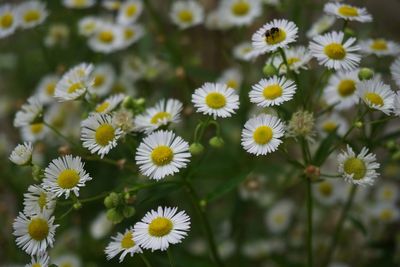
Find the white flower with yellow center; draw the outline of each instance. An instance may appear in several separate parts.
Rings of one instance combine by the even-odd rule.
[[[221,76],[217,81],[218,83],[222,83],[227,85],[228,87],[236,90],[240,89],[242,83],[243,77],[243,76],[240,70],[236,68],[229,68],[223,72]]]
[[[341,152],[338,156],[338,171],[340,175],[344,178],[346,182],[351,183],[358,185],[373,185],[374,181],[379,175],[376,170],[380,167],[380,164],[376,162],[376,155],[372,153],[368,153],[368,149],[365,147],[363,147],[360,153],[356,155],[351,147],[347,144],[347,150]]]
[[[78,25],[78,30],[79,34],[84,36],[87,37],[88,37],[94,34],[98,29],[101,24],[101,20],[98,18],[91,16],[86,16],[79,20]]]
[[[107,10],[111,11],[115,11],[119,9],[120,8],[122,3],[121,0],[104,0],[101,2],[101,6]]]
[[[63,0],[62,2],[65,7],[75,9],[82,9],[89,8],[95,5],[96,3],[96,1],[94,0]]]
[[[34,257],[31,258],[31,263],[24,266],[27,267],[48,267],[49,265],[49,257],[47,253],[42,253],[44,254],[39,254]]]
[[[59,80],[60,79],[58,75],[52,74],[48,74],[50,75],[45,75],[40,81],[36,88],[36,94],[40,102],[44,104],[48,104],[52,102],[54,102],[54,95],[56,86]]]
[[[316,199],[319,202],[324,205],[332,205],[338,203],[341,199],[343,191],[344,187],[343,189],[342,183],[336,179],[327,179],[323,181],[318,183],[313,183],[313,195]]]
[[[172,131],[165,131],[159,130],[144,138],[137,149],[135,159],[141,173],[151,179],[159,180],[165,177],[179,172],[179,169],[185,168],[190,159],[191,155],[188,151],[189,147],[188,143],[180,137],[175,135]]]
[[[372,217],[384,223],[392,223],[399,220],[400,216],[400,211],[398,207],[397,207],[395,203],[376,203],[371,209],[371,213]]]
[[[391,71],[392,78],[395,82],[398,87],[400,87],[400,57],[399,57],[391,64],[390,69],[390,73]]]
[[[96,65],[92,73],[91,74],[92,86],[88,89],[90,93],[99,96],[104,96],[110,93],[112,87],[115,81],[116,77],[115,71],[112,65],[107,63],[101,63],[103,64]]]
[[[22,138],[24,141],[33,142],[41,140],[43,140],[45,136],[49,133],[49,129],[42,123],[41,122],[37,123],[34,123],[27,126],[21,128],[21,132]]]
[[[105,249],[105,253],[108,260],[112,259],[120,253],[119,262],[122,262],[127,254],[128,254],[132,257],[135,253],[142,253],[142,251],[140,247],[136,244],[135,239],[133,235],[133,228],[128,228],[123,234],[119,232],[116,236],[112,237],[112,241],[109,243]]]
[[[238,26],[247,25],[251,24],[255,19],[257,17],[261,15],[262,11],[262,6],[260,0],[223,0],[220,7],[221,11],[221,16],[224,16],[226,20],[229,24]]]
[[[296,73],[299,73],[301,69],[307,69],[307,65],[311,59],[312,57],[310,52],[306,47],[302,46],[297,46],[286,49],[285,50],[286,58],[290,69]],[[275,56],[274,58],[273,56],[272,64],[278,68],[279,68],[279,74],[286,74],[287,72],[287,68],[281,56]]]
[[[91,237],[92,237],[97,240],[104,238],[110,232],[114,225],[113,224],[107,217],[107,213],[106,211],[102,211],[91,221],[89,230],[90,232]]]
[[[265,107],[281,105],[283,103],[292,99],[295,93],[297,88],[294,82],[284,77],[273,76],[273,77],[267,79],[263,79],[258,83],[252,86],[252,89],[249,93],[250,101],[256,104],[261,107]]]
[[[324,7],[324,12],[330,15],[347,20],[353,21],[364,22],[370,22],[372,21],[372,17],[365,8],[363,8],[352,6],[347,4],[341,3],[335,2],[337,3],[326,3]]]
[[[37,97],[30,97],[25,104],[22,105],[20,110],[16,113],[13,123],[14,127],[20,127],[27,126],[33,123],[37,120],[42,116],[43,106]]]
[[[180,121],[180,113],[182,110],[183,104],[179,101],[174,99],[170,99],[166,100],[162,99],[153,107],[146,109],[144,113],[136,116],[134,123],[136,131],[144,132],[148,134],[160,127],[167,125],[171,123],[175,124]]]
[[[75,100],[84,95],[88,89],[92,86],[92,80],[90,79],[90,75],[93,70],[93,64],[82,63],[76,66],[75,66],[65,73],[59,81],[56,86],[54,95],[57,100],[61,102]]]
[[[5,4],[1,6],[0,7],[0,38],[3,38],[10,35],[14,33],[18,25],[18,21],[15,9],[10,5],[9,4]]]
[[[30,185],[28,188],[28,192],[24,194],[24,202],[23,200],[24,208],[24,215],[35,215],[40,213],[45,212],[53,213],[56,203],[55,196],[50,192],[49,192],[37,185]]]
[[[81,123],[81,139],[83,143],[83,147],[87,148],[92,154],[97,153],[102,158],[112,149],[117,146],[117,142],[122,134],[122,130],[115,126],[111,115],[105,114],[93,113],[86,119]]]
[[[54,264],[59,267],[82,267],[82,264],[80,258],[73,254],[63,254],[63,255],[58,257],[53,260]]]
[[[234,57],[239,60],[245,61],[249,61],[257,57],[260,53],[255,50],[250,42],[244,42],[239,44],[234,47],[232,52]]]
[[[95,107],[95,112],[104,114],[109,113],[116,109],[121,102],[122,102],[125,97],[125,95],[123,94],[114,94],[116,95],[112,95],[106,99]]]
[[[42,2],[34,0],[30,0],[32,1],[27,1],[22,3],[18,5],[17,10],[19,24],[18,26],[24,29],[26,29],[34,27],[40,24],[45,20],[48,15],[48,13],[46,9],[46,5]]]
[[[25,142],[25,143],[17,145],[12,152],[9,158],[12,162],[18,165],[25,165],[30,164],[32,158],[32,154],[33,148],[32,143],[28,142]]]
[[[289,43],[295,42],[297,38],[298,28],[293,22],[282,19],[280,20],[276,19],[266,24],[257,31],[252,37],[252,44],[255,50],[261,54],[275,51],[279,48],[287,48]]]
[[[386,182],[382,184],[376,189],[375,196],[377,201],[383,202],[396,203],[400,195],[400,192],[398,186],[394,183],[390,182]]]
[[[266,222],[268,231],[278,234],[286,230],[290,224],[294,206],[292,202],[288,200],[281,200],[272,206],[268,211],[266,217]]]
[[[334,132],[338,133],[337,134],[337,135],[342,136],[348,131],[349,127],[348,123],[340,114],[336,113],[330,113],[330,114],[319,117],[317,121],[317,126],[320,130],[320,133],[324,136],[328,135]]]
[[[344,32],[330,32],[323,35],[319,35],[314,37],[312,42],[310,42],[309,48],[312,54],[318,61],[320,65],[323,65],[330,69],[341,70],[346,70],[350,71],[358,67],[361,59],[360,55],[356,53],[360,49],[358,45],[355,45],[356,39],[351,37],[346,40],[344,38]]]
[[[181,243],[183,238],[185,237],[190,229],[190,217],[183,211],[177,212],[177,208],[165,207],[158,207],[157,211],[152,210],[145,215],[142,220],[134,225],[134,237],[137,244],[142,248],[147,249],[151,249],[152,251],[159,250],[163,251],[167,250],[170,244],[174,244]]]
[[[79,196],[79,191],[80,187],[84,187],[86,182],[92,179],[89,175],[84,169],[84,163],[82,162],[80,157],[74,157],[71,155],[67,155],[53,160],[45,170],[44,177],[42,184],[42,188],[54,194],[55,197],[60,197],[64,194],[67,199],[72,192],[75,196]]]
[[[102,22],[104,23],[99,24],[97,29],[95,33],[88,39],[88,45],[93,51],[103,53],[110,53],[121,49],[124,41],[124,33],[122,27],[118,25],[106,22]]]
[[[334,109],[341,110],[351,108],[355,106],[359,99],[356,90],[356,86],[359,81],[358,74],[358,70],[346,72],[340,71],[332,75],[330,78],[327,86],[324,90],[323,97],[327,104],[331,105],[335,105]]]
[[[117,18],[117,23],[123,25],[129,25],[134,23],[138,18],[142,12],[143,8],[143,6],[142,1],[136,0],[129,0],[122,3],[119,8]]]
[[[379,78],[375,78],[370,80],[362,81],[357,84],[357,92],[360,98],[365,102],[367,106],[373,109],[379,110],[383,112],[388,115],[391,113],[394,107],[394,103],[396,94],[391,90],[390,86],[383,83]]]
[[[335,17],[326,15],[322,15],[317,21],[313,23],[311,27],[307,32],[307,34],[306,34],[308,38],[312,38],[313,37],[321,34],[328,30],[335,22]]]
[[[256,117],[252,118],[245,123],[244,128],[242,132],[242,145],[244,149],[248,152],[252,154],[259,155],[265,155],[272,152],[276,151],[279,146],[282,142],[281,138],[283,137],[285,132],[284,125],[279,118],[271,115],[265,114],[261,114]]]
[[[14,230],[13,235],[16,236],[16,241],[17,245],[27,253],[33,255],[41,254],[45,253],[48,247],[53,247],[55,230],[59,225],[54,225],[54,218],[55,217],[46,212],[32,216],[27,216],[21,212],[20,212],[17,218],[14,220],[13,227]]]
[[[394,107],[393,112],[396,116],[400,116],[400,92],[396,92],[395,94],[394,103]]]
[[[368,39],[360,42],[359,44],[361,48],[361,51],[365,53],[366,54],[373,54],[379,56],[394,56],[400,53],[400,45],[395,42],[387,40],[383,38],[377,38],[373,39]]]
[[[197,109],[197,112],[200,112],[206,115],[212,115],[215,120],[218,117],[227,118],[225,117],[230,117],[236,112],[235,110],[239,108],[239,97],[234,89],[230,89],[226,84],[216,83],[206,83],[200,88],[196,89],[192,96],[192,102]]]
[[[197,25],[203,22],[204,18],[204,9],[200,4],[192,0],[187,1],[174,1],[171,8],[170,15],[171,21],[181,29],[186,29]]]
[[[138,41],[144,34],[144,27],[138,24],[133,24],[135,25],[131,25],[121,26],[123,33],[123,41],[121,45],[122,48],[126,48]]]

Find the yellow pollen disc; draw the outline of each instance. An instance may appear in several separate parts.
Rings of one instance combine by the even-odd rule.
[[[226,83],[226,84],[229,88],[236,89],[237,89],[238,86],[238,82],[234,79],[229,79]]]
[[[8,12],[4,14],[2,14],[4,15],[0,17],[0,24],[1,28],[5,28],[6,29],[12,26],[13,22],[14,22],[14,18],[12,13]]]
[[[232,13],[237,16],[242,16],[247,15],[250,9],[250,5],[245,1],[241,1],[234,3],[231,8]]]
[[[34,267],[41,267],[43,266],[39,263],[35,263],[31,266]]]
[[[258,144],[262,145],[267,144],[271,140],[273,136],[273,132],[270,126],[260,126],[254,131],[253,136],[254,141]]]
[[[46,205],[47,196],[46,195],[43,191],[42,193],[40,193],[38,200],[38,204],[41,210],[43,210],[43,209]]]
[[[279,28],[279,30],[273,33],[272,33],[267,37],[265,37],[265,40],[268,45],[274,45],[280,43],[286,39],[286,33],[283,29]]]
[[[50,96],[53,96],[55,91],[56,84],[54,82],[50,82],[52,83],[47,84],[45,88],[46,94]]]
[[[273,219],[276,224],[280,224],[284,223],[285,219],[285,216],[282,214],[276,214]]]
[[[223,108],[226,104],[226,99],[224,95],[220,93],[216,92],[210,92],[206,97],[205,101],[207,105],[208,106],[213,109],[218,109]]]
[[[326,121],[323,125],[322,127],[324,131],[330,133],[330,132],[334,132],[338,127],[337,123],[336,123],[332,121]]]
[[[381,220],[386,221],[390,221],[393,217],[393,212],[390,210],[386,210],[388,209],[381,211],[380,215],[379,216]]]
[[[59,175],[58,174],[57,182],[59,186],[63,189],[70,189],[76,186],[78,183],[80,179],[80,177],[77,171],[72,169],[66,169],[62,171],[61,171]]]
[[[336,43],[333,43],[326,45],[324,49],[324,53],[330,58],[336,60],[342,60],[346,55],[346,51],[343,46],[342,44]]]
[[[388,49],[387,42],[385,40],[381,39],[377,39],[375,40],[374,40],[370,47],[371,47],[371,49],[375,50],[379,50],[381,51],[386,50]]]
[[[132,5],[127,6],[125,10],[125,15],[128,17],[130,17],[134,16],[137,12],[137,8],[135,4],[130,4]]]
[[[49,231],[49,227],[47,221],[41,218],[34,218],[33,220],[32,218],[28,226],[28,232],[31,238],[37,241],[40,241],[44,239],[48,236]]]
[[[104,147],[105,146],[106,146],[114,139],[115,135],[115,129],[109,124],[102,124],[96,129],[95,136],[95,140],[97,144]]]
[[[331,195],[333,191],[333,188],[331,183],[327,182],[321,182],[318,187],[319,191],[322,195],[327,197]]]
[[[75,83],[71,85],[70,86],[67,90],[67,93],[72,94],[76,92],[76,91],[82,89],[80,88],[84,88],[83,87],[82,83],[78,82],[76,83]]]
[[[160,237],[167,235],[170,233],[173,227],[173,223],[169,219],[162,217],[157,217],[149,224],[149,228],[148,229],[149,233],[151,236]]]
[[[62,267],[74,267],[74,265],[72,263],[68,262],[64,262],[59,265],[57,266]]]
[[[96,23],[92,22],[87,22],[83,27],[85,31],[91,32],[95,29],[96,25]]]
[[[152,125],[153,124],[156,124],[165,119],[169,120],[170,118],[171,120],[171,114],[167,112],[159,112],[153,116],[150,121]]]
[[[375,93],[371,92],[366,92],[364,96],[366,100],[368,100],[371,104],[382,107],[384,104],[383,100],[381,96]]]
[[[353,179],[357,180],[362,179],[365,175],[367,170],[364,162],[361,160],[357,158],[353,157],[348,159],[344,162],[344,171],[348,174],[350,175],[353,174]]]
[[[281,86],[277,84],[273,84],[265,87],[264,86],[263,95],[267,100],[273,100],[277,98],[282,96],[282,93],[283,91]]]
[[[393,191],[389,189],[385,189],[383,193],[384,198],[387,200],[389,200],[393,198]]]
[[[28,23],[30,22],[34,22],[40,19],[40,12],[37,10],[30,10],[26,11],[23,17],[24,21]]]
[[[357,8],[352,7],[348,5],[343,5],[338,9],[338,13],[343,16],[352,17],[358,16],[358,12]]]
[[[107,43],[108,44],[113,42],[114,38],[114,33],[111,31],[101,31],[98,35],[98,40],[104,43]]]
[[[121,247],[125,249],[127,249],[133,247],[135,244],[135,242],[134,242],[132,233],[130,231],[126,233],[123,237],[121,241]]]
[[[131,28],[126,28],[124,31],[124,36],[125,40],[127,40],[133,38],[135,34],[134,30],[130,29]]]
[[[296,57],[290,57],[292,58],[288,58],[287,61],[289,65],[293,65],[295,63],[300,61],[300,59]]]
[[[355,92],[356,88],[356,84],[354,81],[354,80],[353,80],[348,79],[340,81],[340,82],[338,86],[338,93],[343,97],[349,96],[353,94]]]
[[[168,164],[173,160],[174,154],[171,148],[167,146],[157,146],[159,147],[154,148],[152,152],[151,153],[151,158],[153,163],[158,166],[163,166]]]
[[[81,7],[85,6],[87,1],[85,0],[74,0],[73,3],[73,5],[77,7]]]
[[[178,13],[178,17],[180,21],[187,23],[189,23],[193,21],[193,15],[192,11],[188,10],[182,10]]]
[[[96,107],[96,112],[101,113],[105,111],[110,105],[109,102],[106,101]]]
[[[38,133],[42,132],[43,128],[43,124],[41,123],[34,123],[36,124],[31,124],[30,127],[32,133],[35,134],[40,134]]]
[[[94,77],[93,86],[95,87],[99,87],[103,85],[105,80],[105,79],[104,75],[97,75]]]

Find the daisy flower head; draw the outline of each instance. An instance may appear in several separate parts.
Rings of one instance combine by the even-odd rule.
[[[331,105],[335,105],[335,109],[342,110],[350,108],[354,106],[358,102],[359,98],[356,90],[356,86],[359,81],[358,74],[358,70],[354,70],[352,71],[339,71],[332,75],[330,78],[327,86],[324,90],[323,97],[327,104]]]
[[[227,22],[232,25],[239,26],[248,25],[252,23],[256,17],[260,16],[262,12],[262,6],[260,0],[223,0],[220,7],[221,11],[221,16],[225,17]]]
[[[25,267],[48,267],[49,265],[49,257],[47,253],[43,253],[32,257],[31,260],[30,264],[25,265]]]
[[[309,46],[309,48],[312,54],[318,61],[320,65],[323,65],[330,69],[341,70],[345,70],[349,71],[357,68],[359,64],[361,59],[360,55],[356,53],[360,49],[358,45],[355,45],[356,39],[351,37],[344,41],[344,32],[337,32],[333,31],[322,35],[315,36]]]
[[[122,102],[125,97],[125,95],[123,94],[114,94],[116,95],[112,95],[106,99],[95,107],[95,112],[104,114],[109,113],[116,109],[121,102]]]
[[[34,0],[30,0],[22,3],[18,5],[17,10],[19,24],[18,26],[24,29],[26,29],[34,27],[40,24],[45,20],[48,15],[48,13],[46,9],[46,5],[42,2]]]
[[[399,220],[400,216],[400,211],[398,207],[397,207],[395,203],[377,203],[372,207],[371,212],[372,217],[373,217],[384,223],[392,223]]]
[[[28,188],[28,192],[24,194],[24,202],[23,200],[24,208],[24,215],[34,215],[39,214],[45,212],[53,213],[56,203],[55,197],[52,193],[47,191],[41,187],[37,185],[30,185]]]
[[[120,8],[122,3],[121,2],[120,0],[104,0],[101,2],[101,6],[107,10],[112,11],[116,11]]]
[[[92,16],[86,16],[79,20],[78,25],[78,30],[79,34],[83,36],[88,37],[92,35],[98,30],[99,26],[101,23],[100,19]]]
[[[379,56],[394,56],[400,53],[400,45],[395,42],[381,38],[377,38],[375,39],[368,39],[360,42],[361,51],[365,53],[366,54],[373,54]]]
[[[272,206],[269,210],[265,218],[267,226],[269,231],[273,233],[281,233],[287,229],[291,221],[291,218],[293,214],[294,206],[292,202],[288,200],[282,200]]]
[[[119,262],[123,261],[126,255],[130,254],[130,256],[132,256],[136,253],[142,253],[142,251],[140,247],[136,244],[135,239],[133,235],[133,228],[128,228],[123,234],[119,232],[116,236],[112,237],[112,241],[109,243],[105,249],[105,253],[108,260],[112,259],[120,253]]]
[[[204,9],[198,2],[191,0],[187,1],[174,1],[172,5],[170,13],[170,17],[173,23],[183,30],[197,25],[203,22],[204,18]]]
[[[138,24],[132,24],[134,25],[129,25],[121,26],[123,33],[123,40],[121,45],[121,49],[129,47],[131,45],[140,39],[144,34],[144,27]]]
[[[335,132],[340,136],[344,136],[347,131],[349,127],[348,123],[342,116],[337,113],[333,113],[319,117],[317,123],[317,127],[321,130],[322,136],[325,136]]]
[[[91,153],[95,153],[99,154],[102,159],[110,150],[117,146],[117,142],[122,134],[122,130],[115,126],[111,115],[105,114],[93,113],[86,119],[81,123],[81,139],[83,142],[83,147],[87,148]]]
[[[56,86],[59,80],[59,75],[50,74],[49,75],[45,75],[40,81],[36,88],[36,93],[37,97],[41,103],[46,104],[48,104],[54,101],[54,95]]]
[[[60,267],[81,267],[82,265],[80,258],[78,257],[74,254],[63,254],[63,255],[58,257],[54,259],[54,264]]]
[[[336,3],[326,3],[324,7],[324,12],[330,15],[347,20],[353,21],[364,22],[370,22],[372,21],[372,17],[365,8],[356,7],[354,6],[342,3],[334,2]]]
[[[400,57],[399,57],[391,64],[390,69],[391,74],[392,78],[395,82],[398,87],[400,87]]]
[[[117,21],[118,24],[125,25],[129,25],[134,23],[142,13],[143,7],[142,1],[138,0],[129,0],[124,2],[120,5],[120,6],[118,10]]]
[[[243,79],[243,76],[240,70],[236,68],[229,68],[223,72],[221,76],[218,80],[217,82],[220,83],[226,84],[228,87],[236,90],[240,89],[241,84]]]
[[[160,180],[166,176],[178,173],[180,168],[185,168],[190,159],[191,155],[188,151],[189,149],[189,144],[180,137],[175,135],[172,131],[165,131],[159,130],[144,138],[137,149],[135,159],[141,173],[151,179]]]
[[[376,199],[377,200],[381,202],[396,203],[400,195],[400,191],[398,187],[395,183],[390,182],[386,182],[382,184],[376,189],[375,195]]]
[[[0,6],[0,38],[3,38],[10,35],[14,33],[18,25],[18,24],[17,16],[15,8],[8,4],[4,4]]]
[[[282,142],[281,138],[284,136],[285,131],[285,127],[281,120],[278,117],[267,114],[261,114],[257,116],[252,118],[246,122],[242,131],[242,145],[244,149],[248,152],[257,156],[260,155],[265,155],[272,152],[276,151]]]
[[[306,34],[308,38],[313,38],[313,37],[321,34],[329,29],[335,22],[335,17],[326,15],[323,15],[315,22],[313,24]]]
[[[135,122],[134,122],[136,130],[141,132],[150,133],[160,127],[172,123],[177,124],[180,120],[180,114],[183,106],[181,102],[175,99],[167,99],[169,100],[162,99],[153,107],[146,109],[144,113],[140,114],[135,117]]]
[[[275,51],[279,48],[287,48],[289,43],[295,42],[297,38],[298,28],[293,22],[282,19],[274,19],[273,21],[266,24],[253,34],[252,39],[252,44],[254,49],[261,54]]]
[[[54,224],[54,216],[51,216],[50,213],[45,212],[31,216],[28,216],[20,212],[17,218],[14,220],[13,227],[14,230],[13,235],[16,236],[16,240],[17,246],[24,250],[27,254],[34,255],[41,254],[45,253],[48,247],[52,247],[54,242],[55,229],[59,226]]]
[[[94,0],[63,0],[62,2],[65,7],[75,9],[82,9],[89,8],[95,5],[96,3],[96,1]]]
[[[273,76],[273,77],[267,79],[263,79],[258,83],[252,86],[252,89],[249,93],[250,101],[256,104],[261,107],[266,107],[280,105],[283,103],[292,99],[296,91],[296,86],[294,82],[284,77]]]
[[[98,25],[96,32],[88,39],[88,45],[93,51],[102,53],[106,53],[106,54],[114,52],[122,48],[124,40],[124,33],[122,27],[118,25],[106,22],[103,22]]]
[[[396,92],[395,95],[393,106],[394,106],[393,112],[396,116],[400,116],[400,92]]]
[[[344,178],[346,182],[355,184],[356,185],[373,185],[374,181],[379,175],[376,170],[380,167],[380,164],[376,162],[376,155],[372,153],[368,153],[368,149],[365,147],[363,147],[360,153],[356,155],[352,148],[347,144],[347,149],[341,152],[338,156],[338,171],[340,175]]]
[[[75,196],[79,196],[79,191],[80,187],[84,187],[86,182],[92,179],[89,174],[85,171],[84,167],[84,163],[82,162],[80,157],[74,157],[71,155],[67,155],[53,160],[48,166],[45,170],[44,176],[45,177],[42,183],[42,188],[54,194],[55,197],[60,197],[64,194],[67,199],[72,192]]]
[[[212,115],[215,120],[218,117],[227,118],[225,117],[230,117],[236,112],[235,110],[239,108],[239,97],[234,89],[230,89],[226,84],[216,83],[206,83],[200,88],[196,89],[192,96],[192,102],[197,109],[197,112],[200,112],[206,115]]]
[[[343,188],[342,183],[341,183],[335,179],[327,179],[323,181],[318,183],[314,183],[313,186],[313,194],[317,200],[319,202],[324,205],[332,205],[340,201],[343,190]]]
[[[183,211],[177,212],[178,208],[164,207],[158,207],[157,211],[152,210],[145,215],[142,220],[134,225],[134,236],[136,241],[139,246],[145,249],[151,249],[152,251],[159,250],[163,251],[167,250],[170,244],[176,244],[180,243],[190,229],[190,217]]]
[[[391,113],[394,107],[394,103],[396,95],[391,89],[389,85],[384,84],[380,79],[376,78],[374,79],[362,81],[357,84],[357,92],[359,96],[365,103],[369,107],[373,109],[379,110],[383,112],[388,115]]]
[[[27,126],[22,127],[21,130],[22,139],[25,141],[30,142],[35,142],[41,140],[43,140],[45,136],[49,133],[49,129],[41,122],[37,123],[33,123]]]
[[[233,55],[236,59],[244,61],[249,61],[257,57],[257,56],[261,53],[255,50],[250,42],[244,42],[237,45],[233,48]]]
[[[116,77],[115,71],[111,64],[105,63],[101,63],[103,64],[96,65],[94,68],[92,74],[91,72],[90,80],[92,80],[92,85],[88,89],[91,94],[94,94],[98,96],[104,96],[110,93],[112,87],[115,81]]]
[[[306,47],[302,46],[294,46],[296,47],[291,47],[285,50],[286,59],[290,69],[296,73],[299,73],[301,69],[307,69],[307,65],[311,59],[312,57],[310,52]],[[283,74],[287,73],[287,68],[281,56],[275,56],[274,58],[273,56],[272,64],[275,66],[281,66],[279,70],[279,74]]]
[[[18,165],[25,165],[30,164],[32,157],[33,148],[32,143],[28,142],[25,142],[25,143],[17,145],[12,152],[9,158],[12,162]]]
[[[21,127],[30,125],[37,121],[42,115],[43,110],[43,106],[40,102],[38,98],[33,96],[33,97],[28,98],[27,103],[23,104],[20,109],[16,114],[13,123],[15,128],[16,127]]]

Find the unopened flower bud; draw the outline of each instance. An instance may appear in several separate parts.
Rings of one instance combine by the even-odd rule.
[[[359,121],[358,121],[354,123],[354,126],[357,128],[362,128],[363,126],[363,122]]]
[[[272,76],[277,74],[278,73],[276,68],[271,64],[265,64],[265,66],[263,68],[263,73],[267,76]]]
[[[368,68],[361,68],[358,73],[358,76],[361,81],[364,80],[368,80],[372,79],[374,75],[374,71],[372,69]]]
[[[317,181],[320,176],[320,168],[316,166],[312,165],[309,165],[305,168],[304,173],[308,179],[309,178],[312,181]]]
[[[77,202],[73,204],[73,207],[75,210],[79,210],[82,206],[81,202],[77,201],[79,202]]]
[[[189,152],[193,155],[200,155],[204,150],[204,146],[200,143],[192,143],[189,148]]]
[[[104,204],[108,209],[117,207],[120,203],[120,197],[117,193],[113,192],[112,191],[104,200]]]
[[[119,223],[123,220],[124,216],[115,208],[114,208],[107,210],[107,214],[106,212],[107,219],[108,219],[115,224]]]
[[[39,182],[43,179],[44,175],[44,171],[43,170],[40,166],[36,165],[33,165],[32,168],[32,176],[34,180]]]
[[[130,206],[125,206],[123,210],[123,215],[125,218],[129,218],[133,216],[135,213],[135,208]]]
[[[355,36],[355,34],[354,30],[350,29],[352,28],[346,27],[344,30],[345,35],[348,36]]]
[[[220,148],[224,146],[224,140],[220,137],[215,136],[213,137],[209,140],[210,147],[211,146],[215,148]]]

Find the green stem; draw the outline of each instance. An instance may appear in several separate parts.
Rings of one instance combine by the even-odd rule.
[[[172,256],[171,248],[169,248],[168,250],[167,248],[167,253],[170,266],[173,267],[175,266],[173,259],[173,254]]]
[[[152,266],[148,260],[143,253],[139,253],[140,256],[142,260],[146,266],[147,267],[152,267]]]
[[[54,133],[69,143],[77,148],[81,149],[81,146],[73,141],[69,138],[63,134],[57,129],[50,124],[45,121],[43,121],[43,124],[53,131]]]
[[[308,267],[312,267],[313,265],[313,205],[312,186],[311,179],[307,178],[307,249]]]

